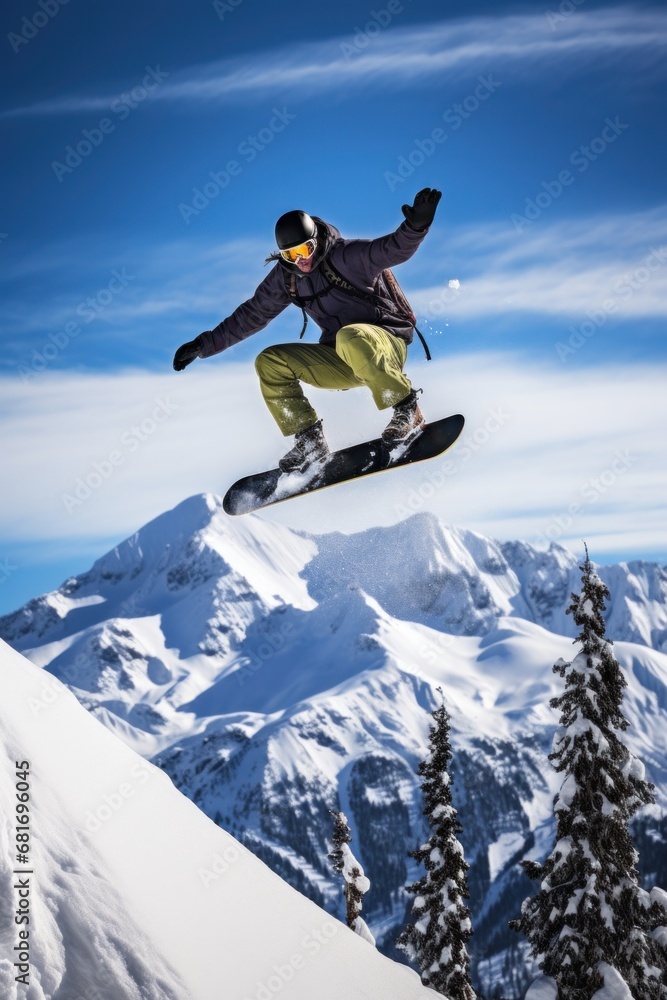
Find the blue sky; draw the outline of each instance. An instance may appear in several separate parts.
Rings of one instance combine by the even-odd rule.
[[[273,462],[283,448],[256,390],[251,360],[265,345],[297,336],[300,316],[292,309],[244,345],[177,375],[170,370],[175,347],[226,316],[262,279],[277,216],[296,206],[328,219],[349,236],[377,236],[399,225],[401,205],[427,184],[445,191],[434,226],[418,255],[397,271],[430,341],[435,361],[426,369],[415,346],[408,366],[428,388],[427,417],[461,409],[481,441],[490,409],[501,405],[514,416],[483,448],[473,448],[475,468],[423,503],[445,519],[493,534],[578,545],[584,532],[598,561],[642,557],[666,560],[664,420],[667,213],[665,145],[667,14],[665,7],[595,3],[441,4],[428,0],[283,6],[259,1],[93,5],[34,1],[3,10],[2,105],[3,193],[0,233],[2,431],[5,477],[0,523],[0,612],[58,584],[151,517],[198,489],[223,492],[231,478]],[[345,530],[396,520],[407,507],[400,499],[424,483],[415,477],[288,504],[266,516],[315,530]],[[376,434],[384,420],[355,394],[321,400],[335,443]],[[121,441],[123,460],[75,511],[63,500]],[[585,499],[585,484],[605,473],[596,500]],[[631,455],[621,473],[617,449]],[[134,436],[136,421],[154,429]],[[168,394],[157,424],[151,415]]]

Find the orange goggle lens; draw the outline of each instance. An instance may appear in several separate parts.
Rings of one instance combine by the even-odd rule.
[[[316,244],[315,240],[309,240],[304,243],[288,249],[280,250],[281,255],[287,260],[291,262],[296,262],[299,258],[306,259],[310,258],[315,251]]]

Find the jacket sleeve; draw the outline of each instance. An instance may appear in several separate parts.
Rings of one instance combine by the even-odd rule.
[[[292,302],[286,287],[280,264],[276,264],[258,287],[252,297],[243,303],[227,318],[210,331],[202,333],[199,338],[202,345],[199,357],[206,358],[221,352],[262,329]]]
[[[356,239],[347,241],[344,246],[342,260],[352,271],[361,267],[365,272],[371,284],[380,272],[408,260],[417,250],[428,232],[428,228],[421,230],[415,230],[404,220],[397,230],[387,235],[371,240]]]

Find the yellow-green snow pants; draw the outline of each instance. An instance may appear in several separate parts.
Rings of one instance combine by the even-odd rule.
[[[361,323],[345,325],[337,333],[335,347],[321,344],[292,343],[268,347],[259,354],[255,363],[263,398],[284,436],[292,435],[310,426],[319,419],[303,392],[300,382],[326,389],[348,389],[364,385],[370,389],[378,409],[394,406],[411,392],[411,383],[402,371],[407,355],[407,345],[404,340],[375,325]]]

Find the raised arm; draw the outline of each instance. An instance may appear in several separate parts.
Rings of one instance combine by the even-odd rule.
[[[352,240],[346,245],[343,260],[353,268],[360,266],[364,269],[371,281],[382,271],[408,260],[416,251],[424,239],[433,220],[442,193],[434,189],[425,188],[416,195],[413,206],[403,204],[402,209],[405,219],[395,232],[372,240]]]

